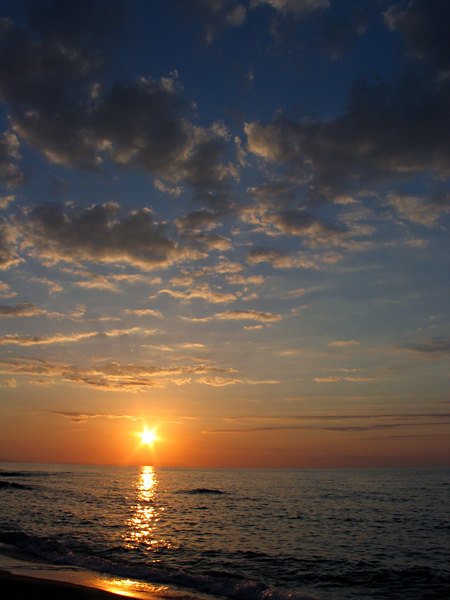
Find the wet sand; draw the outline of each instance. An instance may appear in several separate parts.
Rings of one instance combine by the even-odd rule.
[[[119,600],[122,596],[98,589],[69,583],[37,578],[21,575],[12,574],[7,571],[0,570],[0,587],[2,599],[7,600]]]

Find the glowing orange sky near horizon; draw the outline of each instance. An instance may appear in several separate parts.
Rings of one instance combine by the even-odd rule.
[[[275,430],[262,428],[251,431],[205,431],[198,422],[187,430],[175,422],[151,427],[150,423],[147,429],[159,432],[151,445],[142,441],[143,428],[130,421],[125,422],[110,420],[103,423],[93,421],[78,425],[66,420],[55,421],[51,430],[43,426],[36,429],[35,419],[30,419],[17,428],[12,425],[0,441],[0,459],[7,461],[92,464],[141,465],[180,467],[286,467],[298,468],[443,466],[448,465],[449,441],[445,427],[417,443],[422,431],[412,426],[404,429],[400,437],[361,431],[319,430],[315,428]]]

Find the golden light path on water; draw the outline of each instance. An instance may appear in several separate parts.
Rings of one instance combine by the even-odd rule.
[[[142,466],[140,476],[136,488],[137,496],[132,515],[126,522],[127,529],[124,540],[127,548],[135,548],[140,545],[145,545],[150,549],[154,549],[158,547],[167,547],[169,543],[162,539],[158,539],[155,534],[158,523],[161,519],[164,507],[158,506],[156,502],[156,496],[158,480],[153,467],[149,466]]]
[[[156,586],[151,584],[129,579],[103,579],[96,583],[96,587],[117,595],[145,600],[152,598],[162,597],[160,595],[168,590],[168,586]],[[165,593],[164,597],[168,597]]]
[[[164,507],[156,507],[157,476],[152,466],[142,466],[136,486],[136,502],[132,509],[132,514],[126,522],[126,533],[124,537],[125,547],[132,549],[142,545],[147,546],[149,550],[162,546],[168,546],[167,541],[155,538],[156,525],[160,520]],[[168,586],[155,586],[151,584],[128,579],[109,579],[101,581],[101,588],[119,595],[140,598],[148,598],[168,591]]]

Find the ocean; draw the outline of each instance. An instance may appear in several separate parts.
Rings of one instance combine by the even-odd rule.
[[[450,469],[282,469],[185,469],[0,463],[0,551],[20,571],[21,567],[56,578],[68,575],[69,580],[90,573],[126,594],[138,590],[170,597],[244,600],[426,600],[450,598]]]

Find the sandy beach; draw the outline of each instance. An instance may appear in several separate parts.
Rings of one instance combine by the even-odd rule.
[[[0,585],[2,592],[2,597],[6,600],[50,600],[54,599],[63,600],[113,600],[121,596],[106,591],[69,583],[13,574],[0,569]]]

